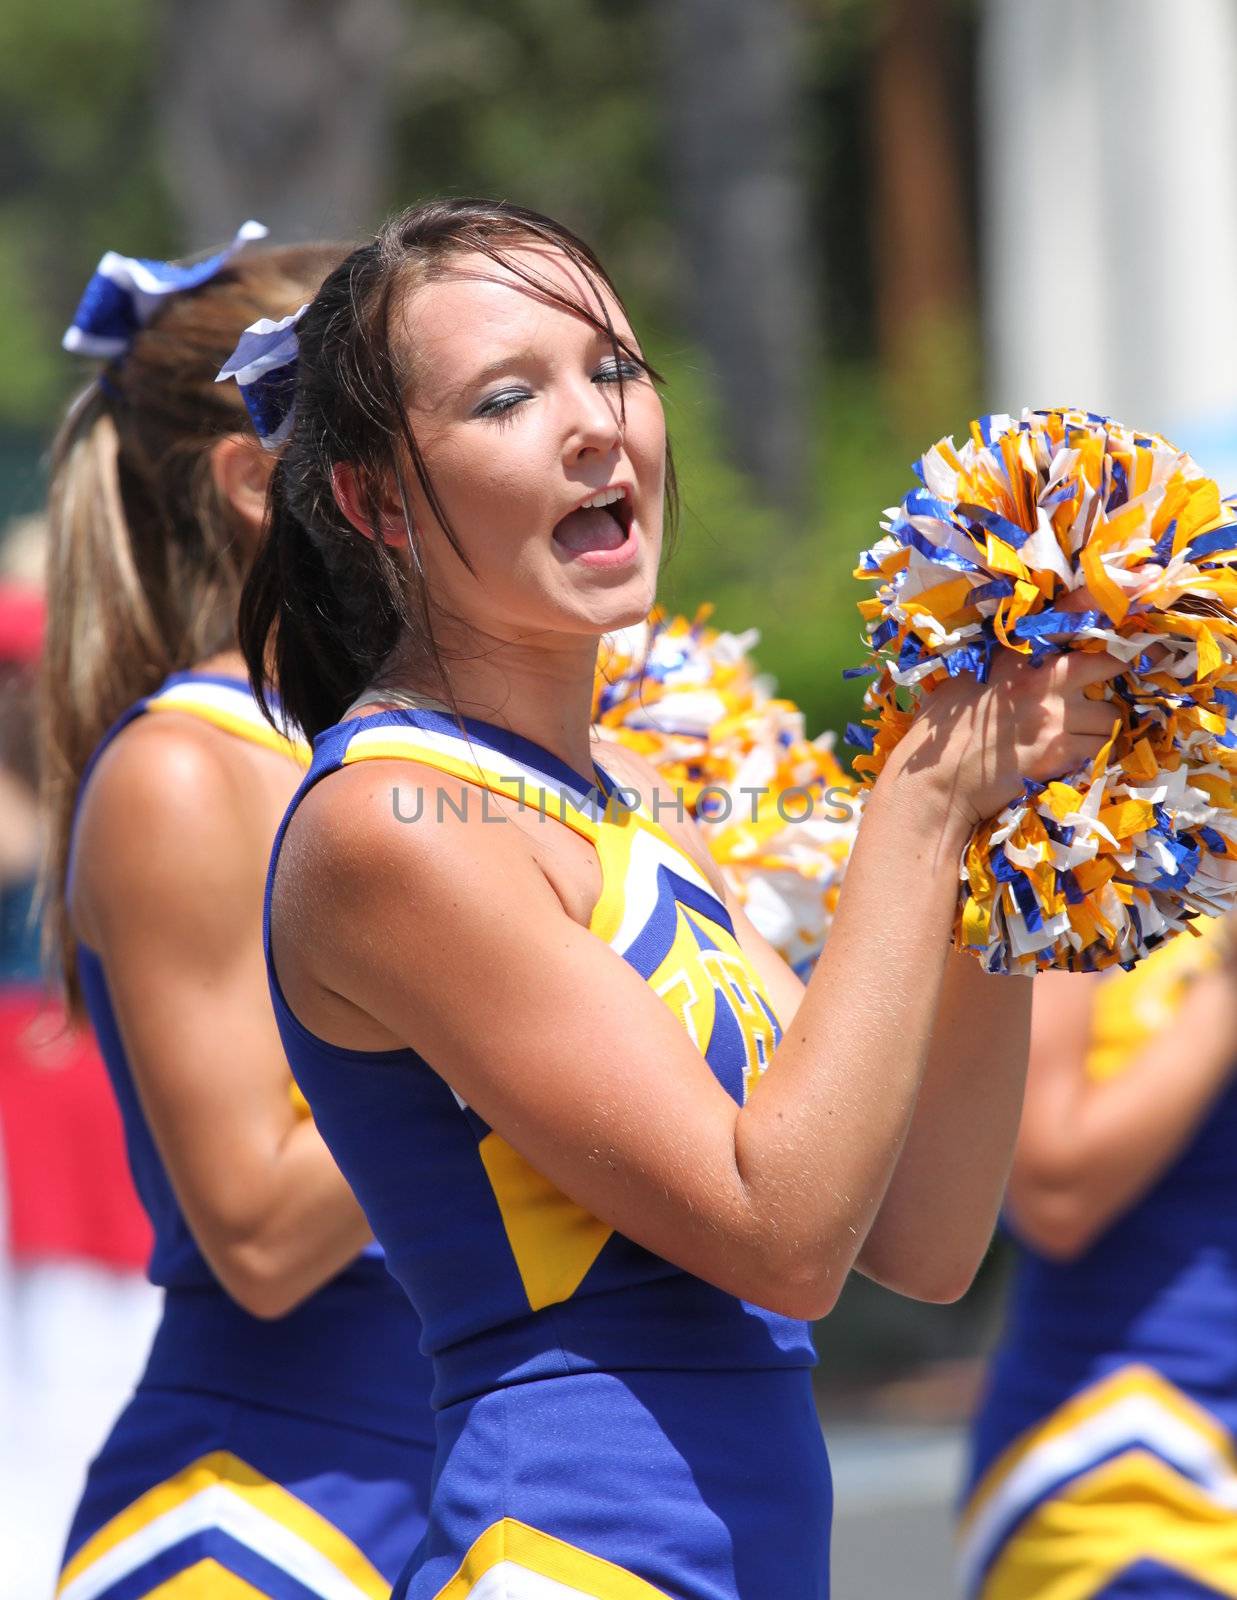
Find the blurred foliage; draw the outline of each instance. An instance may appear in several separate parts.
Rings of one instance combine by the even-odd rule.
[[[0,300],[7,312],[0,320],[0,365],[7,379],[0,391],[0,425],[44,426],[75,375],[58,352],[59,336],[91,267],[104,250],[122,241],[139,240],[142,254],[163,255],[176,246],[174,220],[158,169],[154,106],[158,7],[154,0],[56,0],[5,0],[0,9],[0,138],[9,155],[0,185]]]
[[[396,71],[396,204],[439,193],[499,195],[557,214],[597,247],[624,291],[650,353],[667,377],[667,414],[680,469],[685,514],[679,547],[666,566],[664,599],[682,610],[711,599],[720,626],[761,628],[760,661],[805,708],[811,727],[839,726],[855,711],[859,691],[840,682],[840,669],[862,655],[851,568],[857,552],[877,535],[880,512],[910,485],[909,461],[942,432],[965,427],[978,385],[975,337],[970,325],[927,331],[917,380],[890,394],[874,358],[866,82],[877,0],[803,0],[803,156],[829,352],[815,401],[814,500],[804,523],[793,526],[760,503],[725,456],[705,365],[677,327],[684,294],[666,171],[659,65],[659,0],[408,0],[408,41]],[[6,0],[0,11],[0,126],[10,157],[0,191],[0,357],[7,380],[0,394],[0,515],[29,507],[31,436],[47,436],[78,371],[58,350],[59,335],[97,258],[107,247],[160,256],[178,248],[175,196],[160,162],[156,85],[162,12],[155,0]]]
[[[656,65],[657,0],[435,0],[418,0],[410,9],[413,32],[404,77],[397,145],[401,202],[439,193],[492,195],[526,204],[560,218],[596,248],[638,313],[666,307],[671,293],[674,243],[664,179]]]
[[[870,365],[856,361],[833,366],[820,405],[812,515],[804,528],[790,528],[754,500],[745,482],[717,455],[710,403],[697,369],[658,353],[668,380],[667,416],[678,465],[684,510],[681,537],[664,570],[662,602],[689,613],[703,600],[715,604],[714,624],[733,630],[759,627],[758,662],[777,677],[780,691],[803,707],[811,733],[827,727],[839,731],[859,713],[863,681],[842,682],[842,669],[863,660],[864,644],[855,602],[871,590],[851,578],[858,552],[879,538],[881,513],[913,485],[910,463],[930,439],[911,445],[899,434]]]

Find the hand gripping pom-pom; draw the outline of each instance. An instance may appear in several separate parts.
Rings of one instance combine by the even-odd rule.
[[[1090,770],[1024,786],[1025,794],[976,830],[963,853],[955,941],[993,972],[1078,971],[1132,964],[1199,915],[1228,911],[1237,892],[1237,514],[1191,458],[1162,439],[1089,413],[1051,409],[980,419],[962,449],[944,438],[916,464],[920,483],[882,523],[886,536],[862,556],[857,576],[877,582],[876,596],[861,602],[875,676],[865,696],[866,717],[851,736],[865,748],[855,767],[871,783],[934,686],[963,671],[985,679],[997,650],[1013,650],[1034,661],[1065,650],[1106,650],[1129,665],[1101,690],[1113,708],[1114,732]]]
[[[696,820],[713,855],[752,922],[799,973],[806,973],[818,957],[829,930],[858,822],[858,786],[834,756],[832,734],[808,740],[801,711],[789,701],[776,698],[749,658],[756,631],[733,635],[706,626],[707,606],[694,621],[653,612],[647,622],[606,637],[600,652],[593,718],[599,734],[624,744],[652,763],[673,799],[667,817],[678,807]]]

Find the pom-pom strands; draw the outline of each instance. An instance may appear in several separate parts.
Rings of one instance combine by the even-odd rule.
[[[855,767],[871,782],[935,686],[964,671],[986,679],[997,650],[1014,650],[1035,662],[1067,649],[1106,650],[1129,664],[1125,673],[1090,692],[1112,702],[1115,732],[1089,771],[1025,787],[1024,795],[976,830],[963,855],[956,944],[975,953],[989,971],[1092,970],[1134,962],[1201,913],[1227,911],[1237,890],[1237,513],[1191,458],[1162,439],[1083,411],[1055,410],[983,418],[961,449],[942,439],[916,465],[922,484],[886,515],[886,536],[862,557],[857,576],[877,581],[877,595],[860,603],[871,651],[865,721],[847,735],[864,750]]]
[[[752,921],[797,971],[806,973],[819,955],[829,929],[859,819],[857,785],[832,754],[833,735],[806,738],[803,715],[791,702],[773,697],[771,683],[757,674],[748,654],[758,639],[755,629],[736,636],[706,626],[707,606],[691,621],[654,612],[648,622],[610,636],[601,647],[593,717],[600,735],[618,740],[651,762],[684,814],[695,817],[714,856]]]

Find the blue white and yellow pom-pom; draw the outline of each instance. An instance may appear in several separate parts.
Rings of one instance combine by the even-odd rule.
[[[964,853],[955,940],[994,973],[1130,965],[1201,914],[1227,911],[1237,895],[1237,513],[1189,456],[1164,440],[1090,413],[1050,409],[982,418],[961,449],[942,439],[916,465],[921,484],[887,514],[886,536],[862,556],[857,576],[878,582],[877,596],[861,602],[871,654],[863,724],[847,733],[864,751],[855,766],[871,782],[933,688],[963,671],[985,679],[997,651],[1014,650],[1034,661],[1068,649],[1107,650],[1130,665],[1101,691],[1114,710],[1114,734],[1089,771],[1026,787],[1024,796],[976,830]]]
[[[653,764],[668,787],[683,796],[685,812],[695,817],[713,854],[752,922],[799,973],[809,971],[826,939],[858,823],[859,787],[834,756],[832,734],[807,739],[803,715],[792,702],[774,696],[772,683],[757,672],[748,654],[759,637],[754,629],[737,636],[707,626],[707,606],[691,621],[654,611],[647,622],[607,637],[600,652],[594,712],[597,731],[628,746]]]

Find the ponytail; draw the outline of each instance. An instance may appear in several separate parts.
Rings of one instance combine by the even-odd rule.
[[[60,975],[71,1008],[80,1008],[75,943],[66,896],[66,876],[74,816],[85,766],[109,728],[135,701],[156,690],[166,677],[236,644],[236,615],[249,554],[230,505],[215,484],[211,450],[219,439],[245,430],[244,410],[233,389],[212,381],[246,323],[301,300],[340,259],[340,250],[320,245],[252,251],[197,290],[170,297],[153,322],[136,335],[126,353],[73,402],[53,446],[48,514],[47,623],[39,686],[40,781],[45,833],[41,878],[44,954],[49,970]]]
[[[333,562],[290,507],[286,469],[277,463],[269,489],[267,533],[251,568],[240,601],[238,632],[254,691],[273,719],[269,685],[278,684],[282,717],[312,736],[339,719],[344,709],[374,677],[407,625],[401,571],[385,549],[360,538],[338,540]]]
[[[155,689],[173,667],[167,627],[152,602],[158,588],[145,570],[149,553],[137,549],[121,495],[118,432],[99,384],[95,383],[75,402],[52,448],[46,581],[49,604],[39,684],[40,789],[44,821],[44,849],[41,873],[44,954],[49,966],[60,971],[71,1004],[78,1004],[75,947],[64,890],[74,812],[81,774],[103,734],[128,705]]]

